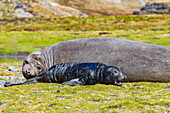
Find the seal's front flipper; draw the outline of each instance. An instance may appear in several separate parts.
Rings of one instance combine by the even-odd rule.
[[[82,76],[81,77],[74,79],[71,80],[69,81],[61,83],[64,85],[74,86],[79,85],[85,85],[86,81],[87,81],[87,77]]]
[[[34,78],[29,79],[26,81],[22,83],[12,84],[9,82],[4,83],[4,87],[16,86],[21,85],[28,84],[35,83],[39,82],[37,80],[38,77],[34,77]]]
[[[23,85],[23,83],[11,84],[9,82],[5,82],[7,83],[4,83],[4,87],[8,87],[12,86]]]

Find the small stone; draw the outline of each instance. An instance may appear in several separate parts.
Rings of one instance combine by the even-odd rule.
[[[165,105],[165,106],[168,110],[169,112],[170,110],[170,105]]]
[[[4,93],[7,94],[11,95],[11,93]]]
[[[122,107],[120,106],[110,106],[109,109],[113,108],[116,109],[120,109]]]
[[[76,92],[72,92],[72,94],[76,94]]]
[[[168,87],[164,87],[164,89],[170,89],[170,86],[166,86]]]
[[[100,101],[96,99],[92,99],[92,101],[96,102],[100,102]]]
[[[132,94],[137,94],[137,92],[132,92]]]
[[[58,86],[57,87],[57,88],[62,89],[62,88],[66,88],[68,87]]]
[[[26,104],[31,103],[28,101],[23,102]]]
[[[72,107],[66,106],[65,107],[66,109],[70,109]]]
[[[108,96],[114,97],[118,97],[118,95],[110,95]]]
[[[57,104],[52,104],[47,107],[53,107],[59,105]]]
[[[139,96],[135,96],[135,98],[141,98]]]
[[[137,84],[132,84],[134,85],[130,85],[132,86],[130,87],[141,86]]]
[[[5,107],[7,104],[6,103],[2,104],[1,102],[0,107]]]
[[[137,87],[137,89],[139,89],[143,90],[143,88]]]

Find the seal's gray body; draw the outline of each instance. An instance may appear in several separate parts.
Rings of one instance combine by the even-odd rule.
[[[34,52],[27,57],[28,64],[32,59],[34,55],[34,60],[38,60],[41,61],[41,65],[43,65],[43,69],[42,71],[44,72],[50,67],[56,64],[62,63],[79,62],[99,62],[103,63],[107,65],[114,65],[120,67],[121,67],[122,72],[126,75],[127,75],[127,81],[142,81],[165,82],[170,82],[170,47],[167,47],[143,43],[127,40],[115,38],[103,37],[101,37],[97,38],[90,38],[74,40],[63,42],[50,46],[38,51]],[[26,68],[23,63],[23,74],[25,77],[28,76],[25,72]]]

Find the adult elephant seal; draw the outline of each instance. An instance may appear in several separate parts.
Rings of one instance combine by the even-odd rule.
[[[24,61],[23,65],[22,70],[24,77],[28,79],[40,75],[52,66],[56,64],[65,63],[77,62],[81,63],[86,62],[99,62],[103,63],[107,65],[113,65],[117,67],[121,67],[122,72],[127,76],[127,81],[140,81],[163,82],[170,82],[170,47],[167,47],[149,44],[142,43],[123,39],[104,37],[100,37],[96,38],[89,38],[73,40],[62,42],[31,53]]]

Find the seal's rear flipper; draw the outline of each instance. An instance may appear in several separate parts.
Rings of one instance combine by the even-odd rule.
[[[69,80],[71,81],[64,82],[61,84],[66,85],[72,86],[81,85],[85,85],[86,81],[87,81],[87,77],[83,76],[80,77],[75,79]]]

